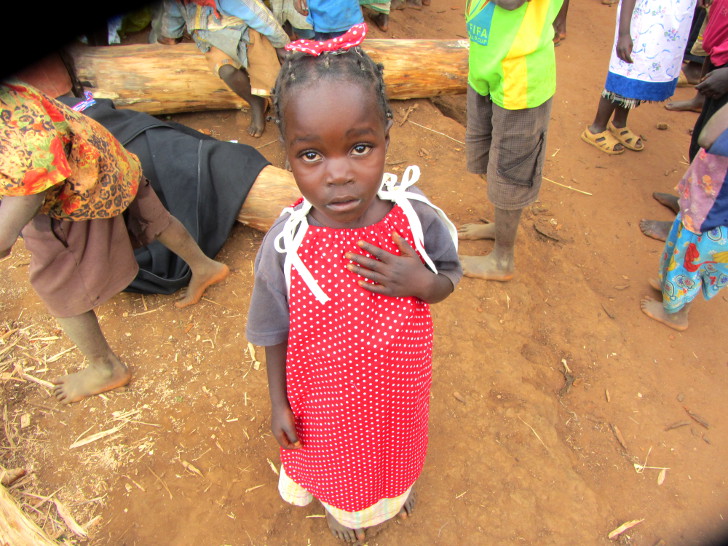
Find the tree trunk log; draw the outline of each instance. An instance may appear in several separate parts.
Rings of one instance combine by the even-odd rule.
[[[237,217],[237,221],[263,232],[267,231],[278,217],[284,208],[291,205],[301,196],[291,172],[280,168],[270,165],[265,167],[257,177],[246,198]]]
[[[43,532],[41,528],[28,518],[18,506],[14,499],[8,492],[4,486],[0,485],[0,545],[27,546],[58,546],[57,542],[52,540]]]
[[[70,49],[78,79],[95,97],[112,99],[117,108],[128,108],[154,115],[211,110],[234,109],[248,106],[246,102],[228,89],[222,81],[211,72],[204,56],[192,42],[168,46],[156,44],[94,47],[79,45]],[[466,92],[468,65],[468,40],[414,40],[372,39],[364,41],[363,48],[375,61],[383,64],[385,85],[390,99],[423,98],[449,94],[462,94]]]

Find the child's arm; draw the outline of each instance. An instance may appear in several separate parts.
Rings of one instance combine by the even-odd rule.
[[[45,200],[45,192],[24,196],[4,196],[0,204],[0,259],[8,256],[21,231],[30,220],[35,216]]]
[[[701,80],[694,88],[706,97],[718,99],[728,92],[728,67],[723,67],[719,68],[715,68],[707,72]],[[707,58],[705,62],[709,62]]]
[[[416,297],[428,303],[436,303],[441,301],[451,294],[454,289],[452,282],[448,277],[434,273],[424,265],[415,251],[403,237],[395,232],[391,235],[402,254],[395,255],[365,241],[360,241],[357,245],[377,259],[372,259],[356,253],[347,253],[346,257],[356,263],[347,265],[349,270],[364,277],[372,282],[358,281],[359,286],[376,293],[396,297]]]
[[[295,449],[302,447],[296,433],[295,420],[288,401],[286,387],[286,364],[287,342],[266,347],[266,363],[272,411],[271,426],[272,433],[281,447],[285,449]]]
[[[636,0],[622,0],[621,6],[618,35],[616,50],[617,56],[622,60],[628,63],[633,63],[631,56],[633,46],[633,42],[631,36],[631,22]]]
[[[728,104],[723,106],[715,112],[705,124],[698,137],[698,143],[700,147],[708,150],[723,132],[728,130]]]

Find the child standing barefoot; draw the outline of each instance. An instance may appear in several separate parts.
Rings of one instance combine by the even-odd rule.
[[[412,488],[423,466],[426,451],[433,333],[429,305],[447,298],[462,275],[457,256],[456,234],[451,222],[418,191],[408,188],[419,176],[418,168],[410,166],[397,186],[395,176],[383,174],[391,120],[380,68],[358,46],[367,27],[359,24],[345,35],[327,42],[291,44],[292,53],[284,63],[275,88],[276,108],[288,160],[304,199],[285,211],[267,234],[256,259],[256,274],[247,327],[248,340],[265,347],[272,409],[272,432],[281,447],[282,468],[278,490],[287,502],[303,506],[317,498],[326,509],[328,525],[336,537],[349,542],[365,540],[366,531],[399,514],[408,515],[413,507]]]
[[[688,315],[690,304],[701,290],[706,300],[710,299],[728,284],[728,104],[713,115],[701,133],[698,141],[701,147],[678,186],[680,210],[674,222],[666,243],[661,261],[659,279],[649,284],[663,293],[662,303],[646,297],[641,302],[643,312],[652,318],[676,330],[682,331],[688,328]]]

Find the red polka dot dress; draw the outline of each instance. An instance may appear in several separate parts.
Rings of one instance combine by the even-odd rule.
[[[399,253],[390,235],[396,231],[416,247],[408,219],[396,204],[386,217],[375,225],[353,229],[337,229],[309,226],[297,252],[302,262],[329,301],[320,302],[296,266],[290,268],[290,325],[286,373],[288,399],[296,420],[297,431],[303,447],[297,450],[281,450],[281,459],[287,475],[319,500],[342,510],[353,512],[369,507],[381,499],[399,496],[414,483],[423,467],[427,446],[429,399],[431,381],[432,323],[428,304],[414,297],[397,298],[375,294],[358,286],[359,276],[347,270],[346,252],[363,252],[355,243],[365,240],[392,253]]]

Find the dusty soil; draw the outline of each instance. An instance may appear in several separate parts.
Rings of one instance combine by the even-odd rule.
[[[643,236],[637,225],[640,218],[671,219],[671,213],[652,198],[653,191],[671,192],[685,170],[690,133],[698,114],[669,112],[659,104],[642,105],[630,117],[631,128],[644,135],[646,150],[610,157],[583,143],[578,135],[592,119],[608,62],[616,10],[595,0],[571,0],[567,39],[557,48],[558,78],[541,199],[525,213],[517,245],[517,277],[506,285],[464,278],[450,299],[434,306],[435,342],[430,448],[419,483],[415,517],[390,524],[369,544],[607,544],[609,531],[630,520],[644,520],[618,537],[621,544],[704,544],[728,530],[725,462],[728,458],[727,410],[728,362],[720,318],[726,310],[726,295],[694,304],[689,330],[679,334],[643,316],[639,298],[652,294],[646,279],[656,274],[662,243]],[[269,430],[269,408],[262,348],[251,354],[244,333],[254,257],[263,234],[237,224],[219,256],[234,273],[194,308],[178,311],[171,296],[144,296],[122,293],[97,309],[109,342],[133,370],[134,380],[125,388],[66,407],[58,404],[43,385],[20,378],[16,365],[31,377],[47,380],[83,365],[82,358],[47,314],[27,282],[28,255],[20,242],[2,265],[0,360],[4,429],[0,434],[0,465],[30,470],[12,491],[29,515],[50,533],[80,544],[86,542],[69,531],[54,506],[37,497],[54,496],[88,532],[89,545],[209,544],[336,544],[323,521],[321,507],[294,508],[282,502],[276,491],[278,450]],[[493,218],[481,179],[464,171],[464,96],[396,102],[388,169],[400,173],[409,163],[421,166],[421,187],[457,224]],[[452,39],[465,36],[461,2],[434,0],[429,8],[393,11],[389,33],[371,29],[375,37]],[[222,138],[256,145],[277,167],[284,164],[273,124],[259,141],[247,138],[248,115],[237,111],[182,115],[174,119]],[[464,241],[462,253],[485,253],[491,243]],[[102,431],[109,434],[76,448],[72,445]],[[676,98],[690,98],[693,89],[677,89]]]

